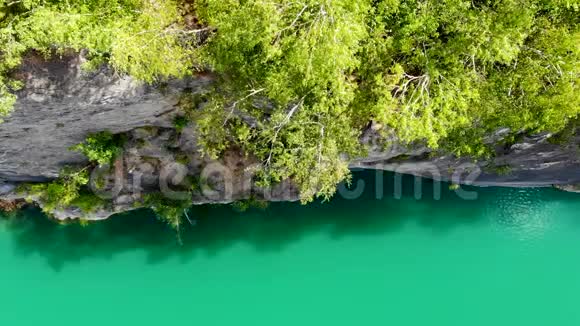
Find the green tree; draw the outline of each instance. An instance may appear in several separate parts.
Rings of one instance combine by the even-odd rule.
[[[303,203],[318,197],[329,199],[338,183],[349,178],[348,160],[366,152],[358,139],[370,120],[381,126],[386,140],[392,136],[404,142],[424,144],[434,149],[441,147],[458,155],[482,156],[493,154],[483,140],[499,128],[510,128],[512,135],[546,131],[559,133],[580,114],[579,78],[580,74],[580,5],[578,0],[272,0],[200,0],[195,2],[195,15],[203,28],[182,17],[188,1],[128,0],[25,0],[13,2],[0,0],[0,115],[9,112],[15,100],[13,93],[21,84],[9,77],[27,51],[34,50],[46,56],[72,51],[86,51],[89,68],[104,63],[146,82],[187,75],[196,67],[208,67],[218,76],[214,91],[204,96],[204,101],[192,100],[187,116],[197,128],[204,153],[216,158],[232,147],[240,149],[262,162],[258,177],[263,187],[289,178],[299,187]],[[97,161],[106,161],[110,156],[108,150],[87,142],[78,148]]]
[[[323,1],[315,0],[300,2],[276,1],[219,1],[212,0],[198,2],[198,12],[202,21],[218,30],[201,49],[199,57],[223,77],[214,96],[205,107],[197,123],[207,152],[216,156],[234,143],[262,160],[261,182],[264,186],[290,177],[300,188],[303,202],[310,201],[316,194],[327,199],[334,193],[336,184],[349,176],[346,157],[359,154],[361,149],[357,137],[360,130],[352,124],[354,112],[348,107],[355,95],[356,82],[351,76],[359,64],[357,55],[361,41],[367,36],[365,17],[369,9],[369,1]]]
[[[26,0],[18,1],[0,0],[0,117],[7,115],[12,109],[15,99],[13,92],[22,85],[10,78],[10,72],[20,65],[23,55],[29,51],[33,50],[47,57],[67,51],[86,51],[87,68],[93,68],[106,62],[121,73],[127,73],[140,80],[151,82],[167,77],[182,77],[190,72],[193,64],[192,47],[197,41],[197,31],[185,28],[178,2],[169,0]]]
[[[580,112],[578,84],[579,8],[577,3],[566,1],[529,0],[479,1],[447,0],[312,1],[296,2],[276,1],[204,1],[197,2],[201,20],[218,30],[202,48],[199,57],[216,70],[222,78],[212,99],[199,114],[198,125],[206,153],[216,157],[230,146],[239,146],[263,161],[263,184],[291,177],[299,186],[305,202],[317,195],[327,198],[331,196],[337,183],[348,177],[347,159],[365,151],[358,142],[359,134],[371,120],[383,125],[385,133],[408,143],[421,142],[432,148],[444,147],[459,155],[488,155],[489,151],[483,142],[484,137],[500,128],[508,127],[514,132],[559,131]]]
[[[49,214],[56,209],[63,209],[72,206],[82,197],[83,187],[87,185],[89,181],[89,174],[86,168],[80,170],[68,168],[62,171],[58,179],[49,183],[31,184],[25,185],[20,189],[32,195],[37,196],[43,205],[43,211]],[[83,208],[90,210],[88,206],[84,205],[88,202],[86,196],[80,201]],[[97,201],[92,201],[95,205]]]
[[[114,135],[108,131],[104,131],[93,134],[90,134],[83,143],[78,144],[70,148],[72,150],[81,152],[92,162],[94,162],[100,165],[111,164],[119,153],[121,152],[125,140],[122,135]]]

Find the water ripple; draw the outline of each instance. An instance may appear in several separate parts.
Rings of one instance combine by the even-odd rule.
[[[492,213],[488,215],[492,221],[493,226],[497,231],[519,240],[524,241],[533,241],[541,239],[552,229],[554,225],[553,214],[549,214],[548,202],[544,200],[541,189],[503,189],[500,195],[495,196],[494,200],[490,202],[489,208]]]

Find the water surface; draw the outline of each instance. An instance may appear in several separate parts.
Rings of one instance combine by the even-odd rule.
[[[358,172],[355,176],[368,184],[361,198],[353,200],[338,198],[328,203],[316,203],[307,207],[289,203],[271,204],[266,210],[254,209],[241,213],[229,207],[209,206],[195,207],[190,213],[197,225],[184,228],[181,245],[177,244],[175,234],[146,211],[117,216],[105,222],[83,227],[79,225],[61,226],[49,221],[35,209],[26,209],[16,218],[0,221],[0,320],[2,325],[48,324],[61,325],[158,325],[172,323],[187,325],[558,325],[580,325],[580,195],[547,189],[468,188],[477,191],[478,199],[473,201],[462,200],[445,185],[439,201],[427,181],[421,200],[414,199],[413,178],[405,178],[402,199],[393,198],[393,175],[385,173],[382,186],[384,199],[376,199],[375,173]]]

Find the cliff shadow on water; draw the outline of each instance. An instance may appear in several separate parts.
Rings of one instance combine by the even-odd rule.
[[[470,200],[464,199],[446,183],[441,183],[440,194],[437,188],[437,182],[422,178],[420,192],[413,176],[403,176],[399,186],[395,174],[370,171],[359,171],[353,174],[352,191],[340,193],[327,203],[316,202],[305,206],[295,203],[271,203],[266,209],[252,208],[241,213],[230,205],[194,206],[189,213],[194,225],[186,222],[180,233],[181,245],[177,240],[176,233],[158,220],[148,209],[117,215],[105,221],[83,226],[79,224],[60,225],[48,219],[36,208],[25,208],[14,216],[1,221],[6,227],[8,236],[12,238],[16,255],[41,255],[54,270],[59,270],[69,264],[77,263],[84,259],[109,259],[120,253],[140,250],[146,253],[148,263],[154,264],[176,256],[184,261],[195,259],[196,255],[215,255],[237,244],[244,243],[258,251],[273,252],[283,250],[290,244],[313,235],[322,235],[334,239],[380,235],[399,231],[412,222],[437,236],[458,227],[472,227],[488,222],[492,215],[503,224],[518,223],[539,205],[555,201],[578,202],[579,195],[550,189],[484,188],[466,187],[462,188],[478,198]],[[500,210],[503,214],[489,214],[490,210]]]

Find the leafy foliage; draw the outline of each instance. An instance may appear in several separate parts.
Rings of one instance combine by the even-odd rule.
[[[144,198],[144,205],[152,209],[159,219],[169,224],[173,228],[178,231],[183,218],[187,211],[192,205],[191,201],[185,200],[175,200],[167,198],[163,193],[152,193],[146,195]]]
[[[570,121],[567,126],[554,135],[548,139],[548,142],[555,144],[564,144],[570,141],[580,130],[580,115],[574,120]]]
[[[547,131],[557,132],[580,113],[579,80],[580,31],[578,27],[580,6],[575,1],[541,0],[466,1],[462,0],[385,0],[339,1],[310,0],[301,2],[269,1],[204,0],[197,2],[199,17],[217,30],[200,51],[200,57],[223,77],[209,103],[201,109],[197,122],[206,154],[218,157],[227,147],[238,146],[262,160],[264,168],[261,172],[263,185],[291,177],[300,187],[303,201],[310,201],[314,196],[331,197],[337,183],[348,177],[347,159],[365,151],[358,141],[361,132],[371,119],[384,126],[386,133],[406,142],[422,142],[433,148],[443,147],[459,155],[490,155],[483,138],[499,128],[508,127],[513,133]]]
[[[195,2],[195,16],[206,27],[195,29],[183,18],[182,8],[192,5],[187,1],[134,0],[25,0],[12,2],[0,1],[0,114],[8,112],[15,100],[13,93],[21,85],[8,77],[27,50],[34,50],[46,56],[70,50],[87,52],[89,68],[106,62],[118,70],[150,83],[165,77],[186,75],[196,66],[211,67],[219,78],[212,93],[183,102],[200,108],[187,111],[187,117],[197,125],[204,153],[216,157],[234,146],[261,160],[260,184],[264,186],[290,178],[299,186],[303,203],[318,196],[327,199],[334,194],[337,183],[349,179],[348,160],[365,152],[358,139],[370,121],[382,126],[385,138],[392,136],[407,143],[421,143],[435,149],[441,147],[458,155],[491,155],[483,139],[500,128],[509,128],[514,135],[541,131],[560,132],[580,114],[580,3],[576,0],[303,0],[200,0]],[[77,147],[98,164],[110,160],[113,151],[98,141]],[[183,128],[185,120],[175,120],[176,129]],[[208,38],[198,47],[202,30]]]
[[[495,166],[491,168],[492,171],[497,174],[501,176],[503,176],[510,175],[512,172],[512,167],[509,165],[498,165],[500,166]]]
[[[11,93],[21,85],[9,78],[9,73],[20,65],[23,55],[30,50],[34,50],[48,57],[53,54],[61,54],[68,50],[76,51],[85,50],[88,58],[87,67],[93,68],[104,62],[108,62],[112,67],[123,73],[128,73],[140,80],[152,82],[164,77],[182,76],[188,73],[192,64],[192,46],[196,41],[195,32],[186,31],[178,4],[170,0],[29,0],[14,1],[9,0],[0,0],[0,92],[0,117],[9,113],[16,97]]]
[[[72,206],[80,208],[82,212],[89,213],[95,211],[97,208],[102,207],[106,204],[105,200],[99,197],[92,192],[88,190],[83,187],[79,192],[78,196],[69,204]]]
[[[173,121],[173,123],[174,127],[177,132],[182,132],[185,127],[189,124],[189,120],[184,116],[176,116]]]
[[[220,89],[205,107],[202,117],[197,120],[203,143],[210,154],[215,156],[232,144],[236,144],[260,158],[265,166],[261,173],[263,186],[290,177],[300,186],[303,201],[309,201],[317,194],[328,199],[335,192],[335,185],[349,175],[347,163],[340,155],[354,156],[360,153],[357,136],[358,132],[351,124],[353,113],[348,107],[355,95],[356,83],[347,76],[353,73],[359,62],[356,56],[360,43],[367,35],[364,20],[369,5],[364,1],[313,1],[298,2],[274,1],[265,3],[260,1],[202,1],[198,8],[200,17],[208,24],[219,30],[202,49],[200,56],[227,80],[219,85]]]
[[[254,197],[249,197],[251,198],[236,201],[231,204],[234,210],[238,212],[245,212],[249,210],[249,209],[256,208],[262,210],[266,209],[268,206],[270,204],[266,201],[262,199],[258,199]]]
[[[56,209],[63,209],[71,206],[80,207],[83,211],[88,212],[103,204],[102,200],[83,188],[89,183],[89,174],[86,168],[78,170],[68,168],[63,170],[59,178],[51,183],[31,184],[25,185],[22,190],[27,192],[32,195],[38,196],[43,205],[43,211],[49,214]]]
[[[88,136],[84,142],[71,147],[71,149],[83,153],[91,162],[95,162],[101,165],[110,164],[112,162],[122,149],[124,140],[122,135],[114,135],[107,131],[103,131]]]
[[[373,11],[369,25],[374,34],[363,48],[360,74],[362,81],[355,104],[362,110],[368,110],[371,117],[386,124],[402,139],[408,141],[425,141],[433,148],[443,143],[458,154],[481,155],[485,150],[481,145],[482,136],[502,127],[507,127],[514,131],[555,131],[563,127],[567,121],[580,113],[578,85],[579,67],[579,52],[578,5],[570,2],[525,0],[517,1],[380,1]]]

